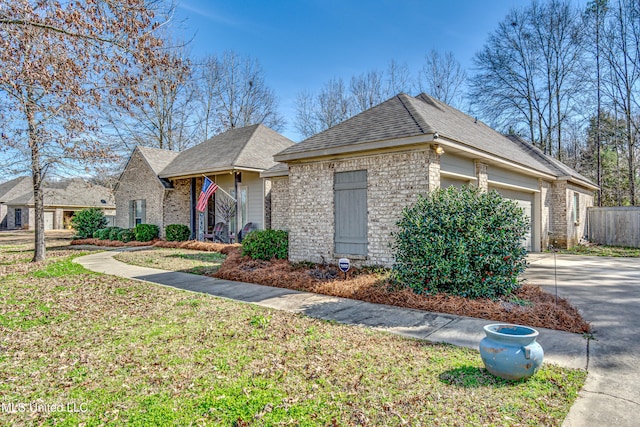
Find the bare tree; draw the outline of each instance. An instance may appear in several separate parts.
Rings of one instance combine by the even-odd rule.
[[[32,178],[35,203],[35,246],[34,261],[44,260],[46,256],[44,233],[43,196],[42,182],[46,172],[60,166],[63,161],[81,164],[109,158],[109,148],[102,144],[100,139],[90,137],[90,132],[96,130],[97,108],[104,102],[124,107],[139,102],[142,92],[138,86],[144,77],[144,69],[163,60],[159,53],[162,42],[154,35],[154,31],[160,24],[156,15],[163,3],[132,0],[96,0],[92,2],[68,2],[25,0],[21,1],[1,0],[0,8],[0,91],[2,95],[3,121],[12,125],[4,129],[3,148],[16,156],[28,156]]]
[[[406,63],[399,64],[395,60],[391,60],[388,65],[387,72],[387,82],[386,93],[384,97],[385,99],[400,93],[410,93],[414,84],[414,80],[411,76],[409,69]]]
[[[463,87],[467,77],[465,71],[460,64],[455,58],[452,52],[447,52],[443,54],[435,50],[431,50],[425,57],[425,62],[418,76],[418,91],[425,92],[445,103],[455,107],[459,107],[462,101],[463,95]]]
[[[578,103],[577,94],[584,91],[582,70],[584,47],[582,41],[581,21],[578,10],[565,1],[554,0],[544,3],[534,1],[525,9],[513,9],[490,37],[480,53],[475,58],[476,74],[471,80],[471,95],[483,116],[487,116],[494,126],[525,127],[531,141],[538,144],[545,152],[561,157],[562,151],[563,126],[576,111]]]
[[[278,103],[274,91],[266,84],[263,71],[257,59],[246,56],[242,56],[232,51],[227,51],[219,57],[209,55],[200,65],[198,74],[201,109],[201,124],[202,134],[206,140],[213,135],[225,130],[255,124],[261,123],[277,131],[282,130],[286,122],[278,111]]]
[[[376,69],[371,71],[352,77],[350,83],[350,92],[353,99],[353,112],[356,113],[364,111],[380,103],[386,99],[384,87],[384,74]]]
[[[196,118],[194,114],[196,87],[193,81],[192,66],[186,44],[173,40],[168,36],[164,36],[164,48],[167,53],[166,61],[151,66],[148,71],[149,75],[142,84],[147,95],[139,105],[126,106],[129,114],[121,108],[112,108],[106,115],[106,120],[111,126],[110,133],[117,136],[128,152],[133,146],[141,145],[177,151],[181,151],[194,145],[198,142]]]
[[[624,116],[625,128],[625,134],[628,168],[630,204],[635,206],[636,202],[635,194],[636,166],[635,154],[636,148],[636,135],[638,127],[634,113],[634,107],[638,105],[638,86],[640,82],[640,52],[638,45],[640,38],[640,11],[636,1],[630,0],[619,0],[611,9],[611,16],[606,32],[607,44],[608,48],[606,52],[607,62],[611,75],[609,87],[612,89],[610,95],[616,109],[620,110]]]
[[[343,80],[339,78],[332,78],[325,84],[317,95],[310,92],[300,92],[297,97],[296,114],[296,120],[294,125],[300,134],[305,138],[336,125],[349,118],[353,113],[353,99],[347,91]]]

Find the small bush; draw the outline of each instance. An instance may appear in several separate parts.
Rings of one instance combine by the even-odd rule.
[[[108,234],[108,239],[112,241],[117,241],[119,240],[118,235],[119,237],[119,232],[123,230],[122,228],[118,227],[110,227],[110,230]]]
[[[92,237],[98,239],[100,239],[100,237],[104,228],[102,228],[94,231]]]
[[[437,190],[424,197],[420,196],[415,204],[403,210],[401,219],[397,223],[399,230],[394,236],[393,246],[396,260],[393,269],[393,277],[400,284],[410,288],[418,294],[432,294],[441,292],[471,298],[493,298],[509,294],[520,286],[517,277],[526,267],[526,250],[522,245],[530,224],[523,211],[515,202],[503,198],[496,191],[482,192],[476,188],[466,187],[460,189],[450,188]]]
[[[284,259],[288,259],[288,232],[281,230],[260,230],[248,233],[242,242],[242,255],[251,257],[252,259],[269,260],[273,258]]]
[[[76,212],[72,218],[71,221],[73,227],[76,231],[76,236],[79,238],[91,238],[96,230],[103,228],[107,225],[107,220],[102,210],[95,208],[89,208],[84,210]]]
[[[134,230],[135,236],[135,240],[142,242],[147,242],[157,238],[159,234],[159,226],[152,224],[137,224]]]
[[[165,229],[165,235],[167,241],[185,241],[189,240],[191,236],[191,232],[188,226],[181,224],[169,224]]]
[[[131,229],[123,229],[118,232],[117,240],[118,240],[125,243],[136,240],[135,239],[135,234],[133,230]]]

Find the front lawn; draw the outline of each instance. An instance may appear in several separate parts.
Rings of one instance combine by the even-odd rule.
[[[122,252],[114,256],[115,259],[127,263],[140,266],[185,272],[195,274],[213,274],[219,269],[226,256],[218,252],[203,252],[174,248],[163,248],[156,249]]]
[[[564,254],[569,254],[593,256],[618,257],[640,257],[640,248],[624,247],[618,247],[590,244],[580,244],[568,249],[561,249],[557,252]]]
[[[587,372],[546,365],[528,381],[512,383],[497,379],[485,371],[477,351],[445,345],[436,345],[373,331],[135,281],[92,273],[72,265],[69,258],[61,257],[41,266],[14,259],[12,273],[0,279],[0,360],[1,420],[6,425],[244,425],[560,425],[584,382]],[[0,249],[0,262],[11,255]]]

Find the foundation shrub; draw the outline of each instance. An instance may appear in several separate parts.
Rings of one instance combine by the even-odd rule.
[[[159,234],[159,227],[154,224],[138,224],[134,229],[135,236],[135,240],[141,242],[147,242],[157,238]]]
[[[89,208],[84,210],[79,211],[74,214],[71,220],[72,225],[76,232],[76,238],[89,238],[93,237],[93,233],[98,230],[107,226],[107,220],[102,210],[95,208]]]
[[[404,209],[397,224],[398,230],[394,235],[393,247],[396,259],[392,272],[393,279],[398,284],[409,288],[418,294],[435,294],[440,292],[471,298],[495,298],[510,294],[520,287],[517,277],[526,267],[526,249],[522,246],[529,227],[529,220],[515,202],[504,198],[494,191],[486,192],[466,186],[460,189],[453,187],[437,190],[425,196],[420,196],[416,203]]]
[[[109,232],[108,235],[108,240],[114,241],[118,241],[119,239],[119,234],[123,229],[119,227],[111,227]]]
[[[274,258],[279,259],[288,259],[288,232],[281,230],[258,230],[253,231],[246,235],[242,242],[242,255],[251,257],[253,259],[266,260],[270,260]]]
[[[134,229],[122,229],[118,232],[117,239],[117,240],[122,242],[127,243],[131,241],[135,241],[135,234],[133,230]]]
[[[181,224],[169,224],[165,229],[165,235],[167,241],[180,241],[180,242],[189,240],[191,236],[191,232],[188,226]]]

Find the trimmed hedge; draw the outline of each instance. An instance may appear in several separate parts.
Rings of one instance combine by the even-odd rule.
[[[76,232],[76,238],[91,238],[96,231],[103,228],[107,225],[107,219],[106,219],[103,211],[98,208],[90,208],[76,212],[71,219],[71,223]]]
[[[94,232],[93,237],[102,240],[113,240],[115,239],[110,239],[110,234],[113,229],[119,229],[119,227],[107,227],[98,230]]]
[[[119,227],[111,227],[108,235],[108,239],[114,241],[115,241],[119,240],[118,236],[119,236],[120,231],[124,230],[123,229]]]
[[[169,224],[165,229],[165,235],[167,241],[185,241],[189,240],[191,236],[191,232],[189,227],[185,225],[181,224]]]
[[[136,240],[135,239],[135,233],[134,233],[133,229],[121,229],[118,233],[117,240],[118,240],[125,243]]]
[[[159,235],[159,226],[152,224],[138,224],[134,229],[135,236],[135,240],[142,242],[147,242],[157,238]]]
[[[437,190],[426,196],[420,196],[415,204],[404,209],[397,224],[399,231],[395,233],[393,246],[396,260],[393,269],[393,277],[398,283],[411,289],[418,294],[432,294],[441,292],[471,298],[494,298],[509,294],[520,286],[517,278],[526,268],[526,249],[522,246],[530,224],[522,209],[514,202],[504,198],[495,191],[483,192],[475,188],[466,186],[460,189],[453,187]]]
[[[288,232],[281,230],[257,230],[249,233],[243,238],[242,245],[242,255],[251,257],[253,259],[269,260],[274,258],[281,259],[288,259]]]

